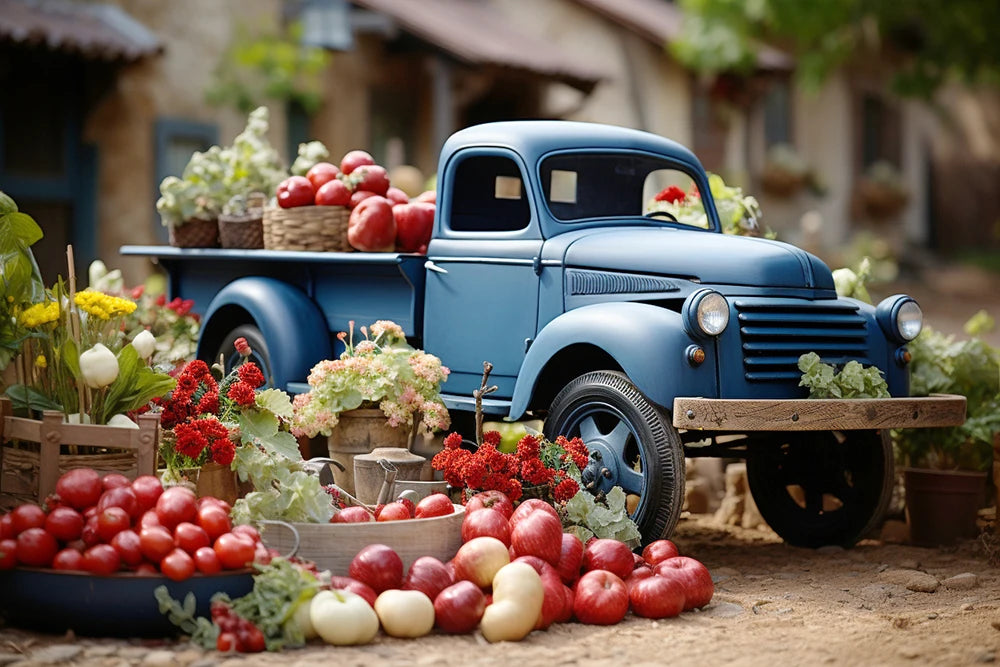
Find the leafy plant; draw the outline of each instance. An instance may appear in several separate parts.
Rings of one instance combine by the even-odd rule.
[[[709,174],[709,186],[722,226],[722,231],[728,234],[774,238],[774,233],[761,227],[762,213],[757,199],[744,193],[740,187],[726,185],[722,177],[716,174]],[[708,228],[707,214],[698,191],[693,185],[688,193],[676,186],[669,186],[655,196],[654,200],[647,205],[647,212],[659,210],[670,214],[680,223],[703,228]]]
[[[822,361],[818,354],[811,352],[800,356],[797,367],[803,372],[799,386],[809,387],[809,398],[835,398],[839,399],[862,398],[882,398],[889,397],[888,387],[880,369],[874,366],[868,367],[854,360],[847,362],[839,371],[833,366]]]
[[[985,470],[991,462],[994,437],[1000,432],[1000,350],[977,336],[961,340],[926,327],[908,347],[912,356],[910,392],[914,396],[923,396],[935,393],[963,394],[967,400],[967,419],[961,426],[929,429],[906,429],[893,432],[898,458],[905,465],[943,469]],[[985,313],[978,313],[969,323],[974,332],[976,323],[989,325],[990,319]]]
[[[621,487],[615,486],[600,500],[592,494],[583,490],[574,495],[564,506],[565,515],[563,521],[565,531],[575,534],[585,543],[592,537],[615,539],[624,542],[633,548],[640,545],[641,535],[636,524],[629,518],[626,506],[627,496]]]
[[[23,308],[42,299],[45,292],[45,287],[30,247],[43,237],[43,232],[31,216],[20,211],[12,198],[0,190],[0,371],[1,373],[20,352],[22,342],[29,334],[17,317]]]

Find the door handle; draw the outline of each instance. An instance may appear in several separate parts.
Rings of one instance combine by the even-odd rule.
[[[443,274],[447,274],[448,272],[447,270],[436,264],[431,260],[427,260],[425,263],[425,268],[431,271]]]

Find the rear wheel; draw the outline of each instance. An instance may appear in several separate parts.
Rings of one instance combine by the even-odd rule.
[[[208,363],[213,364],[221,359],[226,373],[241,362],[241,355],[235,350],[235,341],[239,338],[244,338],[251,349],[251,353],[248,359],[259,367],[264,375],[266,382],[266,386],[273,386],[271,359],[267,344],[259,328],[253,324],[244,324],[236,327],[225,336],[214,356]]]
[[[545,437],[551,440],[560,435],[582,438],[592,455],[600,458],[598,469],[608,471],[595,477],[593,491],[608,491],[614,486],[621,486],[626,493],[638,496],[638,502],[631,516],[641,532],[643,544],[670,535],[681,513],[684,496],[684,457],[681,442],[666,413],[646,398],[622,372],[598,371],[580,376],[567,385],[554,399],[544,425]]]
[[[747,454],[747,474],[750,491],[763,519],[790,545],[815,548],[828,545],[851,546],[880,524],[890,500],[894,471],[891,442],[886,431],[846,431],[842,432],[803,432],[779,434],[771,442],[752,444]]]

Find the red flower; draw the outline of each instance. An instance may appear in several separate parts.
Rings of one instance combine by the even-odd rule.
[[[687,196],[683,190],[677,186],[671,185],[664,189],[655,196],[655,201],[665,201],[671,203],[675,203],[683,201]]]
[[[241,381],[247,384],[252,388],[256,388],[262,386],[265,382],[264,376],[260,368],[252,362],[248,362],[238,366],[237,373]],[[245,356],[249,355],[249,346],[247,346],[248,353]],[[238,339],[237,344],[241,340],[245,339]]]
[[[452,432],[444,438],[443,444],[446,449],[455,449],[460,447],[462,442],[462,438],[460,434],[456,432]]]
[[[255,392],[253,387],[245,382],[241,381],[237,381],[232,384],[226,394],[228,398],[243,407],[251,406],[255,404]]]
[[[231,440],[226,439],[220,439],[212,443],[211,448],[211,457],[212,461],[218,464],[227,466],[231,464],[235,457],[235,446]]]
[[[483,438],[484,444],[490,445],[494,447],[498,447],[501,443],[502,438],[500,433],[496,431],[488,431],[483,433]]]
[[[571,499],[579,490],[579,486],[576,481],[570,478],[565,479],[556,486],[553,492],[554,499],[558,502],[565,502]]]
[[[175,449],[178,453],[195,460],[199,458],[205,447],[209,445],[208,440],[200,430],[195,423],[181,423],[176,425],[173,429],[176,440],[175,445]]]
[[[219,408],[219,396],[217,391],[209,391],[202,396],[197,405],[197,414],[213,414],[218,412]]]
[[[522,461],[526,461],[530,459],[537,459],[540,452],[540,442],[535,436],[528,434],[521,438],[517,445],[517,455]]]

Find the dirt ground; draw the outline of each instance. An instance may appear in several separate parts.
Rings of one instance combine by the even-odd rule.
[[[968,541],[956,547],[929,549],[867,540],[848,551],[835,546],[812,551],[785,545],[772,531],[715,526],[710,515],[691,515],[682,519],[673,537],[683,553],[702,560],[712,573],[717,585],[713,601],[701,611],[687,612],[674,619],[654,621],[628,616],[624,622],[609,628],[566,623],[532,635],[520,643],[489,644],[479,635],[448,636],[436,634],[417,640],[399,640],[380,635],[372,644],[355,648],[334,648],[321,645],[275,654],[227,657],[213,652],[204,653],[182,643],[144,643],[33,634],[14,629],[0,629],[0,665],[70,664],[109,667],[120,665],[197,665],[319,667],[335,662],[339,665],[554,665],[614,663],[632,665],[819,665],[960,665],[995,662],[1000,654],[1000,569],[992,565],[981,541]]]

